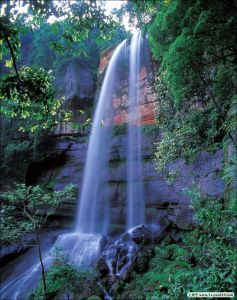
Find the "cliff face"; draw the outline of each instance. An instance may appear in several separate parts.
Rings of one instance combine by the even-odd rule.
[[[155,113],[156,103],[156,94],[152,82],[152,69],[151,65],[146,63],[142,60],[142,67],[140,73],[138,84],[138,92],[140,95],[140,102],[139,109],[141,120],[139,125],[152,124],[156,123]],[[128,81],[124,78],[118,78],[121,83],[121,88],[117,89],[116,95],[115,93],[112,102],[114,111],[114,115],[113,124],[118,125],[122,124],[127,123],[128,119]],[[98,74],[102,77],[106,69],[110,59],[114,51],[114,47],[102,53],[100,63]]]
[[[192,187],[194,183],[200,185],[202,192],[208,195],[222,196],[224,192],[224,185],[220,177],[222,166],[223,152],[219,151],[215,154],[210,154],[206,152],[201,152],[193,165],[187,165],[182,158],[170,164],[169,168],[180,172],[173,181],[168,183],[163,174],[159,174],[155,169],[155,163],[153,159],[154,147],[154,142],[159,142],[159,136],[147,135],[142,133],[142,142],[143,176],[144,183],[146,204],[146,218],[149,222],[158,222],[163,218],[167,218],[171,220],[179,227],[183,229],[188,229],[192,224],[192,211],[189,207],[190,201],[190,197],[184,194],[183,188]],[[126,192],[127,170],[126,158],[127,150],[127,139],[126,135],[122,134],[112,137],[110,145],[108,185],[105,194],[109,196],[110,210],[110,216],[113,221],[111,233],[120,232],[124,230],[124,226],[126,222]],[[72,140],[61,137],[55,144],[55,151],[59,153],[64,153],[66,159],[61,165],[57,164],[42,172],[38,180],[46,182],[55,189],[60,189],[70,183],[74,183],[78,188],[78,196],[79,196],[82,184],[83,168],[85,163],[88,139],[84,138]],[[55,227],[62,226],[72,226],[72,221],[76,214],[78,205],[77,200],[69,203],[63,203],[53,219]]]
[[[64,108],[71,113],[70,121],[57,127],[55,131],[54,130],[54,135],[58,136],[63,135],[73,135],[81,131],[81,130],[77,125],[84,122],[87,118],[91,117],[91,108],[93,105],[94,96],[96,88],[96,85],[94,81],[94,70],[95,66],[90,65],[85,61],[79,58],[73,58],[67,66],[63,73],[61,77],[57,77],[55,82],[59,96],[64,98],[63,105]],[[81,111],[85,112],[82,115]]]
[[[57,88],[61,95],[65,97],[65,103],[68,104],[69,108],[75,111],[78,109],[87,108],[93,104],[94,90],[95,90],[93,78],[93,71],[91,66],[80,58],[73,58],[66,68],[62,77],[57,78],[56,83]]]
[[[168,183],[163,174],[157,173],[154,160],[155,145],[161,138],[159,133],[146,132],[142,130],[142,147],[143,175],[146,203],[146,218],[149,222],[157,222],[164,218],[172,220],[179,228],[188,229],[193,224],[192,211],[189,207],[190,197],[184,194],[183,189],[198,184],[203,192],[209,195],[222,196],[224,192],[224,185],[220,177],[222,168],[223,152],[219,151],[214,154],[203,152],[199,154],[193,165],[187,165],[183,159],[176,160],[168,165],[169,171],[177,173],[172,182]],[[73,133],[69,131],[58,131],[59,137],[55,139],[54,153],[64,154],[64,161],[60,164],[54,164],[49,168],[42,171],[37,180],[47,181],[52,188],[59,189],[70,183],[77,184],[79,196],[80,192],[88,142],[88,137],[74,138],[65,137]],[[125,133],[119,132],[112,137],[110,144],[108,186],[105,192],[109,198],[111,219],[113,223],[111,229],[112,234],[123,232],[126,221],[126,197],[127,165],[126,161],[127,149],[127,137]],[[151,125],[155,123],[156,94],[152,82],[152,68],[143,66],[141,70],[140,77],[138,84],[141,97],[141,103],[139,107],[141,114],[141,121],[139,125]],[[68,104],[76,112],[87,90],[87,96],[91,95],[87,88],[88,81],[83,84],[78,77],[84,70],[84,66],[79,64],[77,68],[73,66],[68,66],[69,72],[67,84],[68,94],[73,96],[68,97]],[[124,78],[114,97],[112,103],[114,111],[114,117],[112,121],[114,125],[126,124],[128,109],[128,88],[127,83]],[[71,226],[73,218],[76,214],[78,205],[77,200],[70,203],[63,203],[57,213],[51,220],[55,221],[55,226]],[[114,50],[113,48],[101,56],[99,71],[99,77],[103,74]],[[84,92],[75,89],[78,84],[84,86]],[[74,101],[79,103],[74,106]]]

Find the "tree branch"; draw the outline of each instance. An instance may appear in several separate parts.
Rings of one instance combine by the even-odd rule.
[[[16,59],[13,48],[11,44],[8,36],[5,30],[4,25],[1,25],[1,30],[3,34],[9,49],[11,57],[12,57],[14,70],[15,70],[17,77],[19,80],[20,81],[21,81],[18,70],[16,62]]]

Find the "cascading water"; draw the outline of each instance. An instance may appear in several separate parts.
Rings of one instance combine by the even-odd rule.
[[[82,191],[80,197],[80,204],[77,216],[77,222],[75,232],[62,234],[58,238],[54,246],[61,248],[68,261],[72,263],[77,267],[90,267],[99,255],[106,242],[106,238],[101,234],[106,231],[109,220],[108,203],[101,198],[100,193],[104,188],[107,176],[108,154],[109,149],[108,144],[112,129],[111,124],[104,124],[105,120],[109,121],[111,119],[112,109],[111,105],[113,94],[113,90],[115,83],[115,74],[118,67],[119,58],[126,41],[125,40],[116,48],[107,68],[106,74],[103,82],[99,98],[97,102],[93,122],[89,143],[83,181]],[[11,276],[4,283],[1,288],[1,300],[9,300],[24,299],[26,295],[26,289],[34,286],[40,276],[41,272],[40,264],[34,259],[30,265],[25,264],[19,274],[15,276]],[[54,247],[43,252],[43,261],[46,268],[54,261],[49,253],[53,251]]]
[[[145,220],[145,207],[144,192],[142,176],[141,147],[141,134],[140,123],[139,100],[140,98],[138,85],[139,81],[139,76],[141,65],[141,50],[142,40],[141,31],[132,37],[130,49],[129,79],[128,109],[128,138],[127,169],[127,228],[129,229],[140,224],[144,224]]]
[[[102,249],[106,243],[106,237],[102,234],[106,234],[110,223],[110,209],[106,192],[106,188],[108,176],[109,143],[112,132],[113,109],[112,102],[116,85],[116,73],[119,68],[120,60],[125,53],[126,39],[116,48],[109,62],[95,110],[88,148],[83,180],[82,189],[80,195],[76,226],[74,233],[66,233],[59,235],[54,245],[61,248],[71,263],[78,267],[84,266],[87,267],[94,263],[100,254]],[[139,74],[141,66],[141,48],[143,40],[140,33],[133,35],[131,42],[129,59],[128,102],[128,129],[127,162],[127,226],[129,229],[137,225],[145,222],[145,206],[142,176],[141,149],[141,139],[139,105],[139,94],[138,90]],[[34,258],[29,265],[25,264],[15,277],[11,276],[2,286],[2,290],[1,299],[25,299],[25,294],[24,287],[28,288],[32,288],[35,284],[40,276],[40,265]],[[111,265],[111,269],[115,274],[125,272],[127,267],[131,264],[133,252],[137,250],[132,243],[125,246],[123,243],[115,246],[124,247],[126,251],[127,262],[121,270],[116,264]],[[43,260],[47,268],[53,261],[49,253],[53,248],[48,247],[43,254]],[[111,251],[107,250],[108,264],[115,260],[117,255],[112,246]]]
[[[61,246],[64,252],[66,251],[73,259],[68,260],[77,266],[90,267],[101,252],[102,247],[105,243],[105,236],[109,222],[109,207],[108,200],[104,193],[107,182],[106,182],[108,170],[109,145],[109,141],[112,131],[112,124],[107,124],[112,118],[113,111],[111,105],[115,83],[115,76],[122,50],[126,42],[126,39],[116,48],[110,61],[103,82],[100,94],[98,99],[96,105],[89,142],[81,192],[79,202],[78,213],[76,219],[77,220],[75,232],[61,236],[60,235],[56,243]]]
[[[111,119],[112,115],[112,100],[114,88],[116,83],[115,78],[119,60],[122,50],[126,42],[126,39],[116,48],[110,61],[107,69],[96,108],[93,123],[88,149],[81,195],[80,196],[80,203],[77,221],[77,231],[85,233],[91,233],[102,232],[106,233],[107,226],[109,222],[108,203],[101,198],[101,192],[105,187],[108,169],[108,165],[109,149],[108,144],[112,129],[111,125],[104,124],[105,120]],[[102,219],[100,214],[101,210],[103,214]],[[102,197],[106,198],[104,193]]]

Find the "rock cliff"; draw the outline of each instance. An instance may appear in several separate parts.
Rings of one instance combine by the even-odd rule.
[[[155,114],[156,100],[157,96],[152,85],[152,66],[144,64],[140,72],[139,89],[141,97],[141,103],[139,109],[141,113],[141,123],[136,125],[142,126],[142,147],[143,175],[146,203],[146,219],[150,222],[156,222],[163,218],[167,218],[182,229],[189,229],[193,222],[192,217],[192,211],[190,207],[190,197],[185,194],[183,188],[192,187],[196,184],[200,185],[202,192],[211,195],[222,196],[224,192],[224,184],[220,177],[222,166],[223,154],[221,150],[214,154],[203,152],[199,154],[194,164],[188,165],[182,158],[169,164],[168,169],[176,175],[168,182],[164,175],[159,173],[155,169],[154,155],[155,145],[161,138],[159,132],[146,132],[145,128],[153,125],[156,121]],[[106,192],[109,196],[112,224],[111,233],[123,232],[126,221],[126,167],[127,139],[126,132],[116,132],[116,128],[126,127],[127,117],[127,97],[128,90],[126,80],[122,79],[123,85],[114,96],[112,103],[114,110],[114,117],[112,121],[115,126],[115,131],[110,143],[108,186]],[[83,167],[85,163],[88,140],[88,136],[71,138],[66,136],[74,133],[70,131],[61,131],[55,140],[54,153],[64,153],[66,159],[62,164],[53,166],[40,174],[37,180],[49,181],[49,185],[55,189],[59,189],[70,183],[78,185],[78,195],[80,194],[83,172]],[[78,76],[86,72],[83,64],[77,61],[78,65],[72,65],[68,67],[68,87],[64,87],[68,92],[68,102],[70,107],[76,111],[79,107],[83,107],[83,99],[92,97],[92,81],[88,80],[81,82]],[[76,215],[77,207],[77,201],[69,203],[63,203],[54,218],[55,224],[62,226],[72,225],[72,218]],[[102,54],[99,70],[99,77],[103,74],[115,48],[113,48]],[[83,88],[79,89],[80,84]]]
[[[140,78],[137,84],[139,90],[140,98],[139,113],[140,111],[141,120],[139,125],[152,124],[156,123],[155,111],[156,105],[156,98],[157,96],[154,90],[152,79],[153,78],[152,71],[152,66],[149,59],[148,61],[142,61],[142,67],[140,73]],[[112,103],[114,111],[113,124],[117,125],[127,123],[128,121],[128,83],[126,77],[123,77],[124,73],[126,73],[126,64],[123,71],[119,70],[120,72],[120,76],[118,76],[118,80],[120,83],[116,93],[112,99]],[[114,51],[114,47],[113,47],[102,53],[98,72],[99,78],[103,77],[105,71],[111,57]],[[144,51],[147,51],[147,46],[145,43]]]

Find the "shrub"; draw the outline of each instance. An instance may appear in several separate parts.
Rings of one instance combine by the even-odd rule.
[[[95,298],[96,297],[92,295],[101,294],[101,289],[96,285],[97,276],[95,272],[83,270],[79,271],[76,270],[75,267],[69,264],[65,261],[60,259],[55,261],[46,274],[47,294],[52,298],[59,297],[65,295],[69,296],[73,295],[73,299],[86,299],[90,297],[95,300],[100,299],[99,297]],[[37,287],[30,296],[29,299],[36,300],[44,299],[43,283],[40,281]]]
[[[236,212],[223,202],[223,199],[202,195],[198,189],[187,192],[193,197],[192,206],[196,212],[197,226],[193,231],[176,233],[176,237],[175,241],[169,237],[163,240],[161,244],[156,247],[155,252],[155,256],[150,260],[149,269],[146,273],[142,274],[134,273],[132,281],[126,285],[122,294],[119,299],[124,299],[125,295],[129,299],[185,299],[188,291],[207,291],[211,292],[216,291],[225,292],[223,291],[235,292],[236,267],[234,263],[237,259],[235,246],[236,242],[236,223],[235,225]]]

